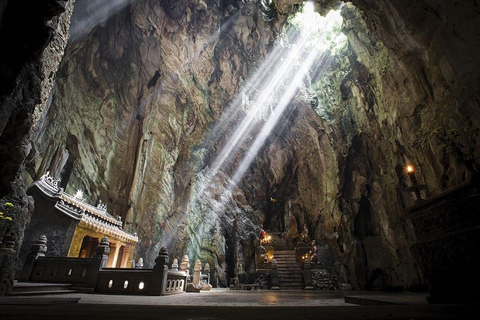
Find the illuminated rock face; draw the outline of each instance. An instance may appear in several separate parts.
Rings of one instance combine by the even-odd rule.
[[[409,162],[417,166],[419,179],[433,193],[462,182],[465,165],[457,162],[434,133],[436,127],[475,130],[479,123],[476,95],[479,82],[478,35],[475,27],[475,8],[439,7],[431,8],[416,3],[352,1],[363,13],[347,3],[342,10],[350,48],[335,58],[329,68],[311,79],[317,102],[292,101],[240,184],[226,192],[238,159],[210,179],[207,174],[212,162],[227,143],[231,128],[211,139],[208,135],[250,74],[266,55],[287,16],[296,8],[287,1],[278,2],[277,20],[266,24],[255,2],[229,1],[185,1],[135,1],[85,37],[70,45],[59,73],[49,109],[35,134],[25,176],[32,180],[48,170],[61,178],[67,192],[83,189],[87,198],[102,199],[114,215],[121,215],[128,231],[137,232],[140,238],[135,260],[143,256],[146,266],[152,265],[156,254],[164,244],[177,259],[186,254],[192,259],[210,263],[220,284],[226,285],[227,274],[232,274],[235,258],[241,259],[247,271],[252,268],[253,242],[262,221],[268,231],[285,231],[295,237],[306,223],[312,238],[329,245],[335,257],[338,277],[356,287],[388,287],[421,284],[423,280],[408,250],[414,240],[403,212],[415,199],[403,190],[410,184],[402,168]]]

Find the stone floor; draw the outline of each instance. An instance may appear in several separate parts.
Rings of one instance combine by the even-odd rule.
[[[480,304],[450,305],[430,305],[425,300],[427,294],[399,293],[381,293],[354,291],[271,291],[234,291],[226,289],[213,289],[209,292],[189,293],[158,297],[144,296],[128,296],[72,293],[26,297],[10,297],[0,298],[0,319],[131,319],[176,319],[180,320],[195,319],[263,319],[267,318],[278,319],[471,319],[480,317]],[[345,297],[351,297],[353,302],[365,304],[361,305],[345,302]]]

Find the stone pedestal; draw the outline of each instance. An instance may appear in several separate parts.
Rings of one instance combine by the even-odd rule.
[[[480,287],[480,278],[478,274],[480,267],[480,216],[478,212],[480,205],[480,192],[478,179],[474,179],[429,199],[423,201],[408,209],[408,215],[411,220],[416,236],[416,241],[412,248],[412,252],[423,270],[431,289],[431,294],[427,301],[431,303],[450,303],[473,302],[477,299],[475,295],[470,294],[471,290]]]

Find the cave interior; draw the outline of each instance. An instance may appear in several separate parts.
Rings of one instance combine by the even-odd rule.
[[[0,219],[0,234],[12,231],[19,252],[35,206],[26,189],[48,172],[71,196],[81,189],[85,201],[95,205],[102,200],[111,215],[122,220],[124,231],[139,235],[133,258],[152,268],[161,247],[167,246],[171,261],[184,255],[211,265],[213,287],[227,287],[241,264],[247,275],[256,273],[255,248],[261,224],[268,233],[293,245],[299,243],[304,225],[336,280],[337,289],[400,291],[430,291],[435,301],[465,301],[467,288],[478,288],[479,244],[478,192],[480,107],[480,5],[479,1],[269,0],[116,0],[52,0],[25,4],[12,0],[0,3],[0,40],[9,48],[0,52],[0,148],[1,168],[0,187],[1,209],[13,220]],[[16,269],[16,256],[0,259],[4,289],[12,285]],[[14,204],[7,213],[5,203]]]

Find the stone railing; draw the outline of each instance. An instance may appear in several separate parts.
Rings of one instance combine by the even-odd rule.
[[[185,292],[187,283],[187,273],[182,271],[169,271],[167,266],[168,260],[168,251],[164,246],[155,261],[155,267],[151,269],[105,268],[108,260],[108,254],[110,250],[108,238],[102,239],[93,258],[77,258],[45,257],[47,239],[43,235],[33,247],[19,276],[19,281],[47,282],[54,283],[70,283],[80,287],[92,289],[93,292],[115,294],[152,295],[161,295]]]
[[[181,293],[186,291],[187,277],[187,273],[180,271],[169,271],[167,266],[168,262],[168,253],[166,247],[163,247],[155,261],[156,264],[153,269],[142,269],[110,268],[100,270],[97,283],[94,291],[100,293],[117,294],[150,295],[164,295],[168,294]]]
[[[106,266],[108,259],[108,254],[110,251],[108,238],[104,238],[96,248],[94,257],[85,259],[81,258],[53,257],[44,257],[47,250],[47,238],[43,235],[38,239],[31,252],[28,256],[19,277],[19,281],[25,282],[28,281],[62,283],[71,283],[81,287],[93,288],[96,284],[99,270]]]

